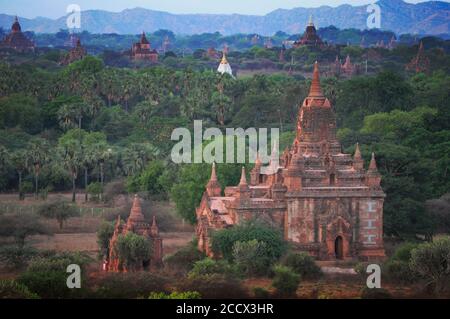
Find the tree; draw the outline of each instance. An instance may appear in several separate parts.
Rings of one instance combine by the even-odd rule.
[[[82,153],[82,147],[80,141],[76,140],[70,140],[60,146],[59,152],[60,152],[63,162],[64,167],[69,171],[71,177],[72,183],[72,202],[76,202],[76,180],[78,175],[78,171],[83,160]]]
[[[28,165],[27,164],[26,152],[23,150],[19,150],[14,152],[11,156],[11,160],[12,164],[17,172],[18,176],[18,183],[19,199],[23,201],[24,197],[22,185],[22,180],[23,174],[27,169]]]
[[[80,216],[80,211],[76,206],[69,204],[63,199],[58,199],[51,202],[42,204],[38,209],[38,214],[45,218],[52,219],[56,219],[59,225],[60,229],[62,229],[65,221],[73,217]]]
[[[425,243],[411,251],[411,256],[410,265],[411,269],[425,279],[426,287],[433,287],[437,294],[444,291],[449,290],[450,284],[450,237],[446,237],[436,240],[431,243]]]
[[[101,258],[105,258],[108,256],[109,248],[109,244],[114,232],[114,226],[113,222],[103,222],[100,226],[97,232],[97,241],[99,248],[99,257]]]
[[[268,256],[266,248],[267,244],[263,242],[259,242],[255,240],[244,242],[236,242],[233,246],[233,259],[236,264],[242,272],[246,274],[251,276],[255,276],[267,274],[271,264],[272,260],[270,256]]]
[[[286,256],[283,261],[283,265],[284,265],[290,268],[298,274],[304,279],[310,278],[315,279],[321,276],[322,272],[319,266],[317,266],[313,258],[308,254],[303,252],[301,253],[292,253]]]
[[[296,273],[290,268],[285,266],[278,265],[274,267],[273,271],[275,275],[271,285],[276,288],[277,292],[280,296],[289,297],[295,296],[298,287],[301,279],[300,275]]]
[[[60,127],[64,130],[68,130],[74,128],[81,129],[82,121],[83,116],[87,113],[88,107],[85,103],[79,102],[74,103],[66,104],[61,106],[59,110],[57,111],[57,115]]]
[[[270,261],[275,261],[279,259],[287,249],[286,244],[281,233],[278,229],[258,220],[250,220],[232,227],[232,228],[220,230],[213,233],[212,240],[212,247],[213,251],[221,255],[228,260],[233,260],[233,247],[236,242],[246,242],[254,240],[265,244],[265,251]]]
[[[14,215],[0,215],[0,237],[13,237],[15,242],[19,248],[23,248],[25,244],[26,239],[30,236],[37,235],[49,235],[51,234],[47,228],[41,223],[39,221],[36,215],[32,214],[21,213]]]
[[[130,232],[125,235],[119,235],[117,242],[114,248],[120,260],[124,262],[124,266],[127,271],[137,271],[142,269],[145,262],[149,261],[152,255],[152,246],[150,240],[142,236]]]
[[[35,139],[28,144],[27,150],[27,154],[28,164],[32,166],[35,179],[35,198],[38,199],[39,183],[39,175],[41,171],[42,166],[48,162],[49,152],[49,146],[47,141],[42,139]]]

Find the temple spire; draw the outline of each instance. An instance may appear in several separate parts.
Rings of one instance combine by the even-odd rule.
[[[318,64],[317,60],[314,65],[314,68],[312,81],[309,94],[308,96],[311,97],[322,97],[324,96],[321,88],[320,81],[320,77]]]
[[[247,185],[246,173],[244,165],[242,168],[241,177],[239,185],[242,186]]]
[[[314,26],[313,17],[312,13],[311,15],[310,13],[309,19],[308,26]]]
[[[216,166],[214,161],[212,165],[211,176],[209,182],[208,182],[206,187],[206,191],[209,197],[217,197],[221,195],[221,187],[218,181],[217,175],[216,172]]]
[[[155,214],[153,217],[151,228],[151,234],[153,237],[157,237],[159,234],[159,229],[157,225],[156,218]]]
[[[140,200],[137,194],[136,194],[134,198],[132,207],[128,222],[141,222],[145,219],[143,213],[142,215],[141,203],[140,205]]]
[[[358,160],[362,159],[362,156],[361,155],[359,143],[358,144],[357,142],[355,151],[354,155],[354,159],[356,160]]]
[[[210,181],[217,181],[216,169],[216,165],[215,162],[214,163],[213,161],[211,174]]]
[[[373,152],[372,155],[371,160],[369,166],[369,171],[377,171],[377,166],[375,158],[375,154]]]

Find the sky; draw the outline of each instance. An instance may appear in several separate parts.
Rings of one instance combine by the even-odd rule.
[[[323,5],[337,6],[345,3],[353,5],[362,5],[374,2],[374,0],[263,0],[220,0],[216,1],[212,0],[0,0],[0,13],[15,15],[27,18],[34,18],[38,16],[53,18],[58,18],[66,15],[66,9],[69,4],[78,4],[82,10],[98,9],[115,12],[118,12],[128,8],[140,7],[154,10],[165,11],[172,13],[216,13],[229,14],[234,13],[260,15],[264,15],[278,8],[289,9],[296,7],[317,7]],[[406,2],[413,3],[424,2],[424,0],[406,0]],[[449,3],[450,0],[443,0]]]

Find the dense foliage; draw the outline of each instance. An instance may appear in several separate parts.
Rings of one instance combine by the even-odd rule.
[[[194,120],[203,120],[203,128],[216,127],[223,131],[227,127],[280,127],[283,147],[292,143],[298,106],[308,92],[309,81],[300,76],[282,73],[241,76],[235,79],[210,71],[218,62],[206,58],[199,52],[184,57],[166,56],[158,66],[113,67],[105,54],[100,58],[92,56],[64,67],[57,64],[57,57],[48,52],[28,56],[17,54],[8,55],[0,67],[0,191],[17,191],[21,200],[28,192],[44,199],[50,191],[72,191],[74,197],[82,189],[87,201],[89,196],[96,200],[110,200],[106,193],[108,186],[118,180],[126,180],[126,186],[121,192],[142,192],[158,198],[170,198],[175,202],[178,213],[187,221],[195,222],[195,207],[199,204],[210,170],[209,164],[175,165],[170,159],[170,151],[175,142],[170,139],[173,128],[186,127],[192,132]],[[360,143],[364,158],[368,161],[371,152],[375,151],[379,169],[383,176],[382,187],[388,195],[385,202],[385,234],[402,238],[425,237],[430,240],[436,232],[446,231],[446,216],[437,200],[449,192],[449,108],[449,66],[448,43],[435,38],[424,38],[425,53],[431,61],[429,73],[412,74],[404,71],[404,67],[416,54],[417,46],[400,45],[392,50],[346,46],[334,46],[321,50],[303,48],[286,50],[286,63],[275,68],[291,67],[303,74],[311,71],[313,62],[318,59],[325,74],[337,55],[342,59],[349,54],[354,63],[365,63],[369,54],[368,74],[351,78],[322,77],[323,90],[334,106],[337,114],[340,139],[346,152],[353,152],[356,142]],[[255,70],[263,67],[263,59],[276,65],[278,50],[255,47],[244,52],[232,51],[229,58],[231,64],[249,70],[256,59]],[[237,185],[241,165],[218,164],[220,186]],[[339,32],[328,28],[325,32],[333,40],[339,39]],[[199,38],[218,40],[221,35],[204,35]],[[162,32],[155,36],[163,38],[169,34]],[[279,33],[274,39],[281,38],[287,36]],[[207,66],[199,67],[205,60]]]

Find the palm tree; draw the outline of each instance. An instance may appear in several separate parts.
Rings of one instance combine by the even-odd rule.
[[[60,153],[62,156],[64,167],[69,171],[72,181],[72,202],[76,202],[76,180],[78,173],[79,168],[82,161],[81,152],[82,154],[81,146],[79,142],[75,140],[71,140],[71,141],[67,143],[62,147],[60,149]]]
[[[123,165],[125,172],[128,176],[134,175],[140,173],[146,166],[150,160],[156,157],[159,152],[157,148],[152,145],[148,143],[133,143],[129,148],[125,149],[122,158]]]
[[[111,159],[113,155],[113,151],[107,144],[103,143],[98,143],[94,145],[92,145],[93,151],[91,154],[92,158],[92,161],[97,163],[99,168],[100,176],[100,180],[102,191],[100,195],[100,199],[104,198],[103,197],[104,179],[104,171],[105,163],[106,163]]]
[[[23,174],[26,170],[28,165],[27,162],[26,154],[24,150],[21,150],[14,152],[11,157],[11,159],[12,163],[18,174],[18,184],[19,196],[19,200],[23,200],[24,196],[22,188],[22,178]]]
[[[35,198],[38,199],[39,183],[39,177],[40,171],[43,165],[48,161],[49,151],[49,145],[45,140],[41,139],[35,139],[34,141],[30,142],[28,146],[27,159],[28,159],[27,163],[32,165],[35,181]]]
[[[89,201],[88,200],[88,194],[87,190],[88,182],[88,173],[89,169],[91,169],[95,162],[95,152],[94,148],[90,145],[91,146],[83,146],[82,150],[82,154],[81,165],[84,171],[84,180],[85,198],[85,202]]]
[[[66,104],[62,105],[60,109],[57,111],[57,115],[60,126],[65,130],[77,127],[81,129],[82,120],[83,116],[87,111],[88,107],[85,103],[78,102],[76,103]]]

